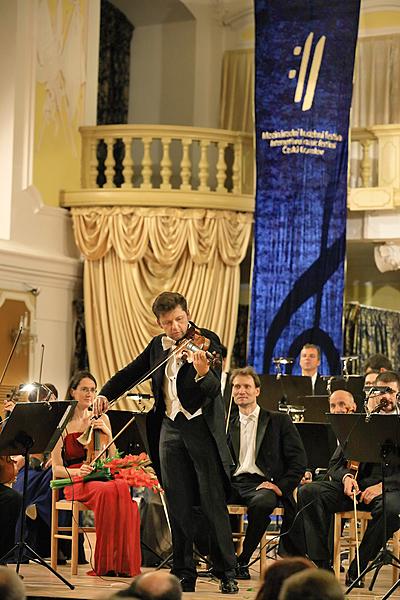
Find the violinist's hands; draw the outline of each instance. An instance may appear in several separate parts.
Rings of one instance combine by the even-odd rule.
[[[109,404],[108,400],[105,396],[99,395],[98,395],[93,402],[92,407],[93,412],[94,416],[99,417],[102,413],[106,412],[109,406]]]
[[[303,478],[301,479],[300,484],[301,485],[309,483],[312,483],[312,472],[310,471],[306,471],[304,474]]]
[[[193,353],[193,365],[199,377],[204,377],[208,373],[210,366],[205,352],[201,350]]]
[[[90,473],[95,469],[88,464],[84,463],[83,463],[79,469],[79,476],[83,477],[90,474]]]
[[[351,498],[353,498],[354,494],[358,495],[360,491],[356,479],[350,475],[346,476],[343,483],[344,487],[344,494],[350,497]]]
[[[15,403],[10,400],[6,399],[4,401],[4,407],[5,411],[9,411],[10,412],[14,409],[15,405]]]
[[[366,503],[364,504],[368,504],[373,501],[372,500],[378,496],[382,495],[382,483],[379,483],[375,484],[368,487],[362,492],[360,497],[360,501]]]
[[[278,486],[273,483],[268,481],[263,482],[257,486],[256,490],[265,489],[269,489],[275,492],[277,496],[281,497],[282,496],[282,492]]]
[[[101,431],[105,434],[106,434],[108,439],[111,440],[112,436],[112,434],[111,430],[105,422],[100,418],[98,419],[94,419],[92,423],[93,429],[96,429]]]

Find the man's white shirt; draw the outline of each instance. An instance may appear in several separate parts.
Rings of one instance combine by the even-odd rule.
[[[233,476],[237,476],[244,473],[253,473],[263,475],[263,472],[259,469],[255,463],[256,443],[256,438],[260,409],[261,408],[257,405],[253,412],[248,415],[245,415],[239,412],[240,427],[240,441],[239,464]]]

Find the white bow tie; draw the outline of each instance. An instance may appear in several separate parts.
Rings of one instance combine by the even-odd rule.
[[[162,344],[162,347],[165,352],[165,350],[169,350],[172,348],[176,346],[175,341],[171,338],[167,336],[163,336],[161,340]]]

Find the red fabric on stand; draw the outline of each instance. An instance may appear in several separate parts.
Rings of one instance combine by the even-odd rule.
[[[69,500],[76,500],[82,502],[90,509],[94,511],[96,531],[96,541],[94,561],[94,575],[105,575],[111,572],[122,574],[132,577],[140,574],[141,557],[140,540],[140,519],[137,503],[131,499],[128,484],[123,480],[104,481],[80,482],[64,488],[65,497]],[[67,435],[64,441],[64,455],[68,461],[82,456],[82,446],[77,440],[81,433],[73,433]],[[72,465],[76,467],[80,465]]]

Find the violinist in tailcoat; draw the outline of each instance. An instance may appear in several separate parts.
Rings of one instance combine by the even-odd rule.
[[[172,354],[175,343],[184,337],[190,325],[190,317],[186,300],[180,293],[164,292],[154,300],[152,308],[158,323],[164,333],[153,338],[141,354],[123,369],[114,375],[102,388],[99,395],[110,401],[116,399],[141,379],[147,372],[169,356],[169,360],[151,375],[152,388],[155,400],[154,409],[147,416],[147,432],[151,457],[166,493],[172,532],[173,550],[173,573],[179,577],[184,591],[194,591],[197,577],[193,556],[193,506],[200,506],[207,519],[210,532],[212,559],[214,571],[221,580],[221,592],[226,593],[237,593],[238,588],[234,578],[236,561],[226,504],[226,493],[229,488],[230,467],[232,462],[226,440],[224,426],[224,409],[221,395],[220,372],[208,359],[205,351],[187,352],[187,361],[177,354]],[[220,343],[218,336],[210,331],[200,328],[199,333],[211,341],[210,352],[219,351]]]
[[[328,543],[328,533],[331,515],[337,512],[353,510],[353,497],[355,492],[357,500],[357,507],[361,510],[370,511],[372,518],[369,522],[359,548],[360,570],[364,570],[370,561],[374,559],[383,545],[382,471],[380,463],[356,463],[357,469],[353,470],[351,464],[346,459],[339,445],[331,459],[329,469],[330,481],[318,481],[302,486],[298,493],[298,507],[303,509],[302,513],[307,554],[317,565],[326,568],[332,563]],[[387,540],[400,528],[400,465],[395,464],[387,466],[385,480],[385,493]],[[389,396],[396,396],[400,388],[399,376],[392,372],[390,376],[391,381],[385,381],[385,386],[392,391],[385,393]],[[346,577],[346,583],[350,584],[357,578],[357,562],[353,559]],[[387,379],[388,373],[381,373]],[[379,385],[379,375],[375,385]]]

